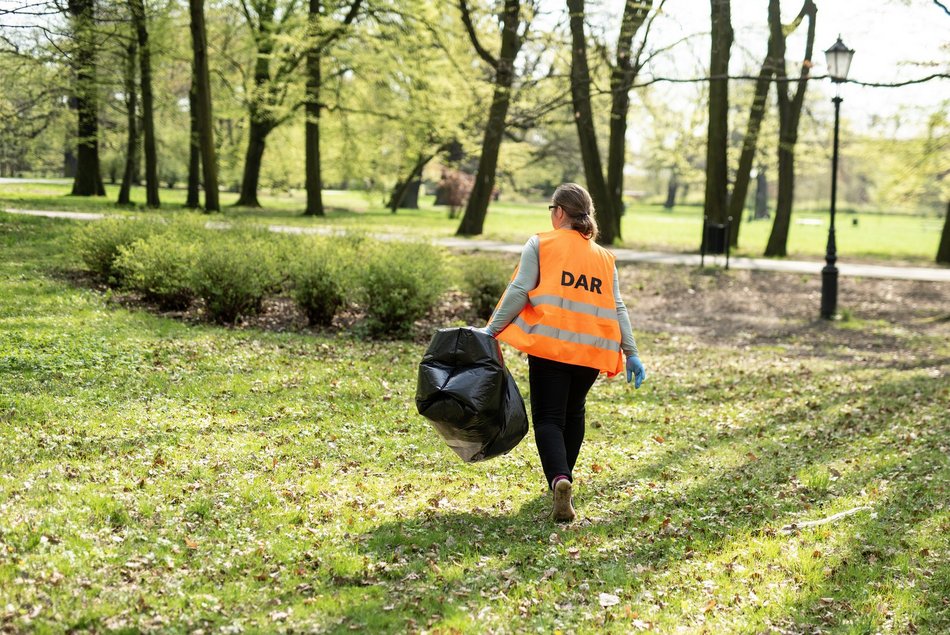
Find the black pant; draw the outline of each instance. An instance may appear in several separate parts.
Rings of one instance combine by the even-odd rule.
[[[596,369],[559,362],[529,355],[529,374],[530,398],[536,443],[549,488],[557,475],[564,475],[573,481],[572,472],[585,434],[585,408],[586,396],[599,374]]]

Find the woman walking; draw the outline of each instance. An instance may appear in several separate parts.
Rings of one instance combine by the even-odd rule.
[[[572,521],[575,516],[572,501],[573,471],[585,433],[585,403],[587,394],[601,371],[612,377],[626,368],[628,382],[635,377],[635,387],[639,388],[645,377],[626,308],[620,295],[617,271],[612,254],[594,242],[598,232],[591,196],[580,184],[568,183],[557,187],[550,206],[552,230],[533,236],[526,243],[517,269],[485,331],[528,355],[530,399],[536,443],[547,482],[553,493],[553,514],[556,521]]]

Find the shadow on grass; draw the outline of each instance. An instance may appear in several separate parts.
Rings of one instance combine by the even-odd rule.
[[[345,624],[357,628],[373,610],[389,606],[392,627],[446,618],[438,608],[454,597],[453,611],[466,613],[469,621],[497,601],[520,602],[535,596],[599,613],[597,593],[622,589],[621,597],[643,613],[665,609],[664,596],[695,584],[692,562],[715,562],[718,568],[759,540],[779,539],[776,528],[833,503],[836,498],[855,496],[889,474],[893,465],[855,465],[834,488],[806,488],[794,477],[800,470],[850,458],[863,451],[884,452],[899,442],[887,436],[893,422],[890,410],[860,420],[834,409],[846,404],[870,410],[877,400],[910,393],[918,403],[936,403],[945,385],[911,378],[838,395],[824,403],[820,413],[805,405],[779,409],[761,425],[722,433],[702,447],[684,446],[611,478],[579,484],[582,521],[563,528],[548,520],[550,498],[533,498],[512,514],[428,511],[414,518],[386,523],[356,539],[365,557],[376,564],[370,577],[388,588],[376,607],[361,604],[341,607]],[[908,515],[918,524],[938,512],[937,505],[917,506],[923,495],[933,502],[934,487],[913,479],[899,479],[875,508],[876,520],[841,521],[834,531],[847,533],[845,561],[860,568],[869,531],[877,542],[878,566],[857,574],[851,569],[835,571],[817,586],[776,558],[751,563],[775,568],[795,593],[793,604],[749,608],[747,627],[755,629],[778,623],[841,627],[868,619],[865,602],[869,588],[901,582],[889,564],[908,550],[901,541]],[[676,477],[673,468],[736,446],[756,450],[757,456],[743,458],[743,463],[721,470],[711,465],[694,480]],[[945,585],[911,592],[913,603],[904,623],[937,620],[946,624]],[[925,475],[938,453],[924,442],[906,449],[908,473]],[[519,605],[525,625],[551,626],[551,610],[546,618],[532,601]],[[744,610],[737,598],[719,598],[720,610]],[[672,615],[683,623],[696,623],[697,612]],[[788,437],[773,433],[784,426]],[[872,617],[872,625],[888,617]]]

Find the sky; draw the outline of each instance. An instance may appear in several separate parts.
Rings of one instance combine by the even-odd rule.
[[[950,73],[950,16],[932,0],[814,0],[818,8],[813,71],[818,76],[826,73],[824,50],[833,45],[839,35],[848,47],[855,50],[849,77],[858,81],[888,83],[926,76],[935,73]],[[842,113],[856,129],[865,129],[876,125],[876,119],[898,113],[906,120],[904,134],[911,134],[924,118],[942,102],[950,101],[950,78],[919,85],[897,88],[872,88],[848,84],[841,86]],[[709,57],[710,6],[708,0],[667,0],[662,17],[658,18],[649,39],[657,45],[674,42],[686,36],[694,36],[658,62],[656,69],[658,76],[694,77],[703,73]],[[765,51],[768,35],[767,18],[768,0],[731,0],[731,11],[734,33],[732,75],[757,70]],[[588,0],[588,10],[594,23],[603,25],[614,41],[625,0]],[[789,76],[797,75],[804,48],[804,25],[788,41]],[[810,83],[808,89],[826,95],[830,114],[835,87],[829,79]],[[785,0],[782,4],[783,22],[790,22],[801,8],[801,0]],[[556,12],[565,4],[562,0],[543,0],[545,9]]]

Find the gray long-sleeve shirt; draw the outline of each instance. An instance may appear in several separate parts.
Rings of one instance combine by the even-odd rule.
[[[539,237],[535,234],[526,243],[523,249],[517,275],[509,284],[502,298],[500,305],[493,314],[487,328],[494,337],[518,316],[528,300],[528,292],[536,288],[539,283],[540,264],[539,259]],[[626,356],[639,355],[627,309],[620,295],[618,273],[615,266],[613,291],[621,335],[621,348]]]

